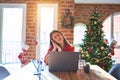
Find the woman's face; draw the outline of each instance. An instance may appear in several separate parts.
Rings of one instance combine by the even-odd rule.
[[[60,33],[56,32],[55,31],[52,35],[52,39],[59,44],[63,43],[63,37]]]

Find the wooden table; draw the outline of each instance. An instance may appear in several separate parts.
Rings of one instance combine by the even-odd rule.
[[[91,65],[90,68],[91,68],[90,73],[85,73],[82,69],[78,69],[78,71],[76,72],[49,72],[48,70],[48,66],[44,66],[44,71],[41,72],[41,77],[42,79],[40,80],[118,80],[116,79],[112,76],[96,65]],[[39,80],[38,76],[33,74],[35,73],[33,72],[36,72],[36,70],[33,64],[31,63],[28,64],[19,70],[12,74],[3,80]]]

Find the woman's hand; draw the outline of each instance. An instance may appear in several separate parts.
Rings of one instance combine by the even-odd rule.
[[[52,39],[51,41],[53,45],[53,50],[51,51],[56,51],[58,48],[58,51],[61,51],[62,50],[60,46],[56,44]]]

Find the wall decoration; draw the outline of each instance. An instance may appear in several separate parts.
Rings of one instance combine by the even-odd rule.
[[[69,9],[65,9],[65,13],[62,18],[61,22],[63,27],[66,28],[73,28],[74,26],[74,17],[70,14],[70,10]]]

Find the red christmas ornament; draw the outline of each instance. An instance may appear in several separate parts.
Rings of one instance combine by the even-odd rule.
[[[112,55],[110,55],[110,58],[112,58]]]
[[[114,48],[111,52],[111,55],[114,55]]]
[[[101,65],[103,68],[105,64],[103,63]]]
[[[91,53],[92,53],[92,49],[89,49],[88,52]]]

